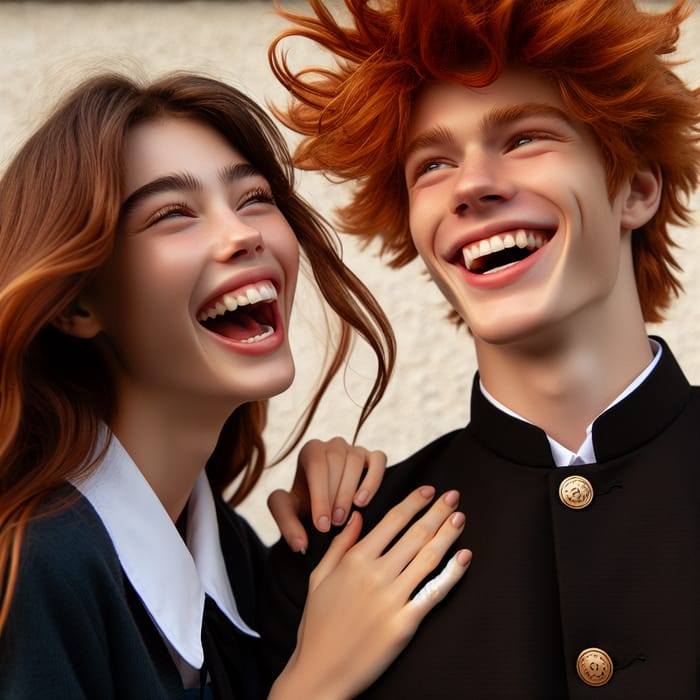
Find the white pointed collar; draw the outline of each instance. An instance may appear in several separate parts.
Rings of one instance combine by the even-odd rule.
[[[238,612],[221,551],[214,499],[205,473],[200,474],[188,502],[187,543],[183,541],[174,523],[141,472],[115,436],[113,434],[103,461],[88,478],[74,484],[96,510],[111,538],[124,571],[161,633],[174,650],[192,667],[199,669],[204,660],[201,638],[205,593],[209,595],[225,615],[243,632],[254,637],[260,636],[245,623]],[[111,434],[105,428],[105,439]]]
[[[558,467],[562,467],[596,463],[597,459],[595,452],[592,432],[595,419],[587,426],[585,438],[578,450],[574,452],[562,445],[546,433],[554,463]],[[662,355],[662,347],[656,340],[648,338],[654,358],[642,371],[599,415],[605,412],[624,399],[643,383],[657,365]],[[503,412],[522,421],[533,424],[526,419],[502,404],[489,393],[480,380],[480,389],[485,398],[497,408]]]

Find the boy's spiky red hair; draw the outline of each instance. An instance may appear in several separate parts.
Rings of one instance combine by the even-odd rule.
[[[611,196],[640,163],[657,167],[664,181],[660,208],[655,217],[632,237],[637,282],[645,320],[657,321],[680,288],[668,225],[689,223],[688,196],[698,184],[700,161],[700,91],[687,88],[665,58],[676,49],[680,24],[692,10],[683,0],[663,15],[641,12],[632,0],[394,0],[374,3],[369,0],[345,0],[352,26],[341,25],[321,0],[309,0],[314,16],[280,11],[295,26],[279,35],[268,49],[273,72],[293,96],[286,109],[276,109],[276,114],[288,127],[305,136],[295,152],[298,167],[323,171],[337,179],[356,182],[351,203],[339,211],[340,228],[369,240],[379,236],[393,266],[401,266],[417,256],[409,234],[407,197],[402,164],[405,139],[416,93],[428,81],[455,81],[471,87],[485,86],[495,80],[506,65],[529,67],[556,83],[570,112],[595,132],[606,166]],[[335,67],[292,70],[281,45],[284,39],[295,36],[311,39],[336,57]]]

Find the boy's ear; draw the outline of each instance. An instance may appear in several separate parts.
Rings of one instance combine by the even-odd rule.
[[[80,299],[76,299],[58,316],[51,321],[52,325],[65,334],[80,338],[90,339],[96,336],[101,330],[101,326],[99,321],[92,311]]]
[[[662,177],[658,171],[648,167],[644,167],[637,170],[632,177],[630,183],[630,190],[626,199],[623,203],[621,222],[624,229],[633,230],[637,229],[648,223],[658,210],[662,189]]]

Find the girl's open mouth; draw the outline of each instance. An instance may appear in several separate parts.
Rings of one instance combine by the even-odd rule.
[[[241,343],[256,343],[273,334],[276,330],[277,316],[274,306],[277,296],[277,290],[271,281],[264,281],[227,293],[209,301],[197,316],[198,322],[209,331]]]

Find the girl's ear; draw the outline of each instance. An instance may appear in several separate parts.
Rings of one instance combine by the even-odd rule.
[[[65,334],[80,338],[90,339],[96,336],[101,330],[101,325],[94,313],[87,308],[80,299],[76,299],[58,316],[51,321],[52,325]]]
[[[633,230],[637,229],[648,223],[658,210],[662,189],[662,178],[659,172],[648,167],[644,167],[637,170],[632,177],[630,183],[630,190],[626,199],[623,203],[621,222],[623,229]]]

